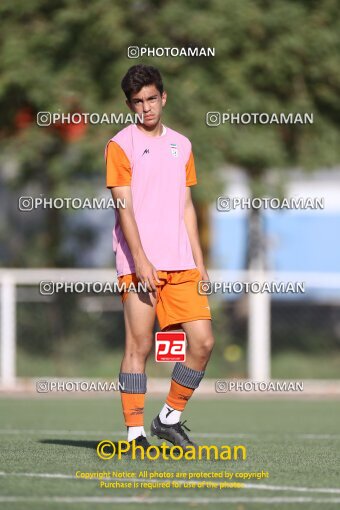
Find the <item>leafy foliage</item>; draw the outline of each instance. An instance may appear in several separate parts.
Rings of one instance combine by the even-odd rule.
[[[222,0],[175,2],[168,0],[136,0],[131,2],[103,0],[84,1],[42,0],[3,0],[0,5],[2,28],[0,35],[0,105],[2,113],[0,123],[1,167],[6,170],[4,179],[9,189],[20,189],[35,186],[39,192],[53,196],[69,194],[70,188],[77,189],[104,183],[103,149],[106,141],[123,126],[87,126],[80,137],[61,136],[61,129],[39,128],[33,119],[37,111],[121,112],[126,110],[119,82],[129,66],[139,62],[155,65],[161,70],[169,97],[164,116],[165,123],[184,133],[192,140],[201,185],[193,191],[197,204],[208,204],[221,189],[221,175],[216,171],[225,163],[232,163],[245,169],[252,180],[261,181],[269,168],[298,166],[308,169],[338,163],[340,158],[339,141],[340,119],[340,68],[338,64],[340,49],[340,4],[335,0],[242,0]],[[44,237],[37,232],[25,241],[27,249],[17,257],[11,250],[6,262],[13,265],[38,264],[77,264],[77,260],[66,259],[60,250],[62,236],[61,219],[46,212]],[[314,112],[314,125],[242,125],[228,124],[208,128],[205,123],[206,111],[236,112]],[[164,47],[216,47],[215,58],[149,57],[133,60],[126,58],[129,45]]]

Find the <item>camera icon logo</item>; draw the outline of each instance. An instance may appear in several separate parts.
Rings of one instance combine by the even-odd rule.
[[[221,123],[221,113],[219,112],[207,112],[206,117],[206,125],[212,127],[216,127],[220,125]]]
[[[48,381],[37,381],[36,384],[36,391],[39,393],[47,393],[49,390],[49,386]]]
[[[43,295],[52,295],[54,292],[54,283],[51,281],[41,281],[40,284],[40,294]]]
[[[224,393],[228,391],[228,384],[226,380],[217,380],[215,383],[215,389],[216,393]]]
[[[232,208],[232,203],[231,198],[219,196],[217,200],[217,210],[225,212],[226,211],[230,211]]]
[[[52,122],[52,117],[51,112],[38,112],[37,115],[37,125],[41,127],[50,126]]]
[[[19,198],[18,205],[20,211],[32,211],[33,209],[34,202],[33,201],[33,197],[23,196]]]
[[[138,58],[139,56],[139,47],[137,46],[129,46],[127,50],[127,54],[128,58]]]
[[[212,284],[210,281],[206,281],[202,280],[198,282],[198,293],[201,295],[208,295],[212,294]]]

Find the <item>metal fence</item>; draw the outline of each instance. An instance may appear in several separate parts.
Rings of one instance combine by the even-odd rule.
[[[249,380],[270,380],[271,368],[271,352],[274,334],[276,343],[278,338],[285,338],[289,331],[292,314],[306,310],[305,318],[315,335],[318,329],[322,330],[326,324],[331,328],[335,344],[340,338],[340,275],[328,273],[293,273],[254,271],[231,272],[211,269],[209,273],[211,285],[199,291],[208,293],[212,304],[218,303],[223,312],[228,314],[230,324],[229,331],[239,339],[243,337],[247,350],[247,367]],[[110,269],[4,269],[0,269],[1,297],[1,387],[15,387],[17,378],[17,314],[18,302],[53,303],[56,298],[56,293],[48,290],[50,285],[61,281],[65,293],[65,284],[70,291],[73,283],[82,282],[94,284],[99,282],[103,284],[115,282],[115,271]],[[82,298],[82,308],[85,313],[108,311],[123,314],[119,294],[110,297],[109,301],[103,295],[92,291]],[[296,292],[289,292],[289,284],[303,283],[303,289],[296,287]],[[306,329],[301,335],[302,342],[313,341],[312,335],[306,334]],[[318,314],[311,312],[314,307]],[[41,285],[46,285],[43,292]],[[44,318],[41,311],[42,323]]]

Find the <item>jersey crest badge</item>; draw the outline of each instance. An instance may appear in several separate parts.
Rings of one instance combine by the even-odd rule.
[[[177,158],[178,156],[178,148],[177,144],[170,144],[171,150],[171,152],[172,156]]]

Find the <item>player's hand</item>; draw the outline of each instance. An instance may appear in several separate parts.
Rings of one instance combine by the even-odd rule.
[[[208,274],[206,270],[204,265],[198,265],[197,268],[200,271],[201,275],[201,279],[204,281],[210,281],[209,275]]]
[[[154,280],[158,283],[161,283],[158,277],[156,269],[146,257],[142,257],[141,259],[135,261],[136,276],[141,283],[146,285],[150,292],[157,290]]]

